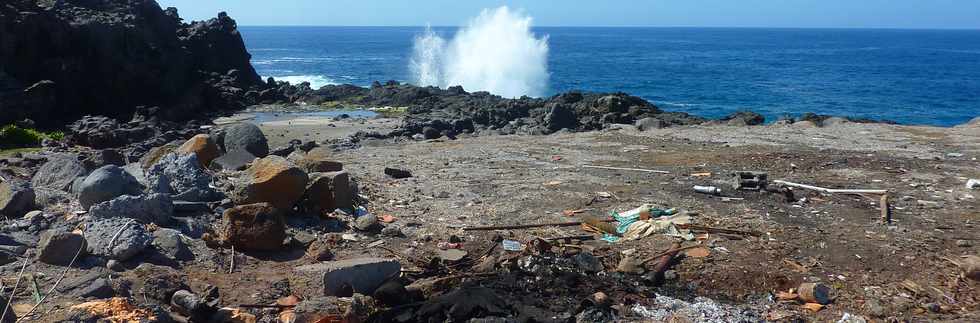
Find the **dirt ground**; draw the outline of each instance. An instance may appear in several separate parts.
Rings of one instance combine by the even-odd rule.
[[[383,240],[392,249],[430,248],[454,235],[464,239],[465,248],[478,253],[495,233],[508,238],[572,236],[586,234],[578,228],[547,228],[475,233],[458,229],[468,226],[574,221],[561,211],[580,208],[599,216],[649,203],[696,213],[695,223],[711,226],[764,232],[761,238],[706,237],[713,250],[709,257],[685,259],[675,267],[679,278],[666,286],[725,302],[746,302],[764,295],[788,290],[807,280],[827,283],[839,290],[836,302],[818,313],[802,316],[808,320],[836,320],[845,312],[874,316],[958,321],[978,319],[978,284],[958,278],[959,270],[947,259],[977,253],[980,242],[977,192],[965,189],[966,178],[980,178],[980,129],[845,124],[822,128],[777,125],[758,127],[683,127],[639,133],[627,125],[617,130],[537,136],[491,136],[412,142],[370,141],[361,148],[339,152],[336,156],[360,183],[372,213],[393,215],[409,238]],[[877,196],[831,195],[798,189],[795,196],[802,201],[788,202],[779,194],[729,190],[728,177],[736,170],[767,171],[770,178],[834,188],[861,188],[888,189],[891,201],[892,223],[883,225]],[[669,248],[671,240],[656,236],[615,244],[592,240],[597,255],[610,255],[605,264],[614,269],[618,251],[631,249],[650,255]],[[312,128],[265,126],[267,133],[284,133],[280,138],[302,138]],[[723,196],[745,198],[732,201],[693,192],[692,185],[715,185],[723,188]],[[663,170],[671,174],[662,174],[582,168],[583,164]],[[410,170],[415,177],[396,181],[383,175],[384,166]],[[375,249],[355,251],[386,256],[386,251]],[[596,198],[596,192],[610,192],[614,198]],[[775,310],[805,312],[796,305]],[[696,178],[693,173],[712,173]]]
[[[762,232],[762,237],[714,234],[700,235],[695,242],[709,246],[710,254],[704,258],[686,257],[673,266],[676,276],[654,292],[688,301],[702,295],[724,304],[742,305],[767,320],[837,321],[846,313],[859,314],[878,322],[912,320],[963,322],[980,320],[980,284],[963,278],[951,259],[980,253],[979,191],[965,188],[966,179],[980,177],[980,128],[942,128],[863,124],[841,124],[823,128],[777,125],[753,127],[691,126],[640,132],[629,126],[604,131],[536,136],[462,136],[456,140],[366,140],[360,148],[337,151],[335,157],[356,180],[372,214],[393,216],[404,237],[358,234],[331,249],[337,259],[368,255],[387,257],[425,257],[456,235],[471,256],[478,256],[495,244],[495,236],[527,242],[528,237],[548,238],[589,235],[578,226],[492,231],[462,231],[463,227],[573,221],[582,215],[566,216],[563,210],[580,210],[599,217],[648,203],[694,214],[694,223],[705,226]],[[263,304],[289,293],[302,295],[311,293],[318,279],[297,275],[292,268],[312,262],[300,248],[273,254],[236,254],[236,269],[229,274],[230,251],[207,251],[203,244],[194,246],[198,259],[182,268],[195,291],[212,284],[220,289],[223,304]],[[868,188],[889,190],[892,223],[882,223],[878,196],[839,195],[795,189],[796,202],[788,202],[782,194],[732,190],[728,184],[732,171],[767,171],[770,178],[831,188]],[[616,301],[642,303],[653,296],[636,292],[627,278],[621,286],[580,281],[571,286],[548,286],[536,291],[516,292],[510,297],[527,297],[528,304],[566,308],[600,290]],[[293,125],[281,122],[261,125],[274,147],[294,138],[321,141],[340,138],[366,126],[379,132],[397,125],[392,119],[349,120]],[[639,255],[653,255],[668,249],[675,240],[655,234],[639,240],[611,243],[600,240],[585,241],[575,248],[591,250],[611,273],[627,249]],[[797,287],[801,282],[821,282],[837,289],[837,300],[815,314],[794,303],[775,300],[773,295]],[[584,168],[585,164],[661,170],[670,174]],[[385,166],[412,171],[412,178],[393,179],[383,174]],[[714,185],[723,189],[720,197],[693,192],[693,185]],[[320,235],[344,228],[328,226],[298,234]],[[491,286],[507,283],[488,279],[473,283]],[[695,316],[673,321],[700,321]]]

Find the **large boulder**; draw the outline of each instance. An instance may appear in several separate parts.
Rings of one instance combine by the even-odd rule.
[[[71,232],[59,232],[47,231],[42,237],[38,247],[38,260],[45,263],[62,266],[67,266],[78,252],[79,257],[84,257],[87,253],[87,243],[83,236],[77,233]]]
[[[11,218],[18,218],[23,216],[28,212],[34,210],[35,206],[35,192],[30,186],[28,182],[17,180],[9,180],[4,182],[0,182],[0,216]]]
[[[330,152],[327,148],[318,147],[311,150],[297,159],[295,164],[308,173],[321,172],[331,172],[343,170],[343,164],[339,162],[330,159]]]
[[[96,255],[102,256],[119,261],[125,261],[137,255],[150,246],[153,239],[141,223],[122,218],[107,218],[91,220],[85,233],[85,238],[90,248],[90,253]]]
[[[220,155],[220,152],[218,146],[209,134],[198,134],[187,141],[177,149],[177,154],[195,154],[202,167],[207,167],[212,161]]]
[[[94,218],[129,218],[134,219],[142,223],[147,223],[166,224],[170,222],[174,212],[174,205],[169,195],[156,193],[137,196],[124,195],[111,200],[93,205],[90,209],[88,215]]]
[[[264,202],[268,202],[283,210],[291,210],[304,194],[308,180],[307,174],[284,158],[273,155],[256,160],[243,177],[236,185],[231,199],[237,204],[248,204]]]
[[[338,171],[340,172],[316,173],[310,174],[310,181],[301,204],[302,209],[306,212],[313,214],[322,214],[331,212],[336,209],[353,209],[353,193],[351,190],[349,175],[346,171]]]
[[[247,151],[256,156],[261,158],[267,156],[269,152],[269,148],[267,140],[259,127],[251,123],[238,123],[228,127],[224,130],[223,145],[226,151],[243,150]]]
[[[234,246],[240,250],[249,250],[268,251],[280,249],[286,236],[284,219],[281,211],[271,204],[267,203],[255,203],[257,204],[240,205],[225,211],[223,215],[223,226],[220,237],[223,242]]]
[[[82,207],[86,209],[97,203],[108,201],[119,196],[126,195],[139,195],[142,191],[142,186],[137,179],[122,168],[114,165],[107,165],[95,170],[82,181],[78,189],[79,195],[79,201]]]
[[[32,179],[32,183],[33,187],[51,189],[64,191],[68,191],[72,183],[77,177],[81,177],[86,175],[86,167],[79,161],[77,156],[72,154],[57,154],[49,157],[48,161],[39,168]]]

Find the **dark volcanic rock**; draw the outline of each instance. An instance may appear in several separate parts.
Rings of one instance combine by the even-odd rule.
[[[664,112],[654,105],[640,98],[622,93],[593,93],[567,92],[548,98],[527,98],[507,99],[484,92],[468,93],[457,87],[444,90],[433,87],[420,87],[389,82],[383,85],[377,84],[368,89],[362,89],[341,85],[328,85],[316,90],[297,93],[290,98],[313,104],[329,101],[340,101],[369,106],[404,106],[408,107],[403,123],[392,135],[399,136],[410,136],[421,134],[423,138],[436,138],[445,134],[472,133],[481,130],[497,130],[503,134],[522,133],[548,133],[563,129],[582,131],[604,129],[607,125],[619,123],[632,124],[637,120],[654,116],[668,125],[687,125],[703,123],[705,119],[678,112]]]
[[[47,162],[39,168],[32,179],[32,185],[36,188],[44,188],[64,191],[68,191],[73,181],[78,177],[84,176],[86,172],[84,165],[78,160],[77,156],[70,154],[59,154],[50,156]]]
[[[269,155],[269,147],[266,138],[260,129],[256,125],[249,123],[239,123],[228,127],[224,132],[223,146],[227,151],[244,150],[260,158]]]
[[[110,200],[122,195],[139,195],[142,191],[142,185],[131,175],[122,168],[114,165],[110,165],[99,168],[88,175],[78,188],[79,194],[79,201],[83,208],[88,208],[94,204]]]
[[[155,193],[146,195],[136,196],[124,195],[105,202],[92,205],[88,214],[94,218],[129,218],[144,223],[169,224],[174,212],[174,205],[169,195]]]
[[[760,125],[765,122],[765,117],[760,114],[754,112],[748,111],[741,111],[730,114],[720,120],[725,122],[729,125],[736,126],[751,126]]]
[[[384,168],[384,173],[389,176],[396,179],[400,179],[413,177],[413,176],[410,171],[402,169],[395,168],[389,167]]]
[[[11,218],[18,218],[23,216],[28,212],[34,210],[35,206],[35,193],[29,183],[17,180],[11,180],[4,182],[0,182],[0,216]]]
[[[85,257],[87,245],[85,240],[80,234],[69,232],[46,232],[42,237],[38,247],[38,260],[45,263],[63,266],[67,266],[78,252],[80,257]]]
[[[162,106],[166,116],[174,118],[192,117],[201,112],[242,107],[242,95],[236,95],[250,89],[260,90],[265,87],[249,63],[249,57],[234,21],[223,13],[208,21],[183,24],[174,9],[164,10],[151,0],[43,1],[4,1],[0,8],[0,112],[0,125],[27,118],[39,121],[38,126],[55,126],[89,113],[128,118],[137,106]]]
[[[234,150],[216,159],[211,163],[210,167],[217,170],[239,171],[248,167],[257,157],[245,150]]]
[[[121,218],[107,218],[105,219],[98,219],[91,221],[85,235],[85,238],[92,254],[106,257],[112,259],[123,261],[130,259],[140,253],[148,247],[153,239],[141,223]]]

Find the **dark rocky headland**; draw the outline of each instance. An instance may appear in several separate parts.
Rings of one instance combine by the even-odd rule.
[[[714,121],[682,112],[666,112],[644,99],[624,93],[568,92],[545,98],[502,98],[491,93],[377,82],[368,87],[331,85],[317,89],[258,77],[234,20],[222,12],[207,21],[184,22],[175,10],[147,0],[8,0],[0,2],[0,136],[19,136],[17,143],[0,141],[0,302],[0,322],[597,322],[630,321],[712,322],[801,321],[974,321],[978,310],[977,202],[980,118],[955,128],[916,127],[808,113],[767,123],[762,115],[744,110]],[[835,188],[887,188],[886,198],[822,193],[774,184],[757,190],[731,189],[733,171],[765,171],[770,177]],[[377,118],[329,118],[249,123],[238,112],[315,110],[333,108],[390,108],[395,113]],[[686,221],[663,224],[656,217],[632,223],[667,225],[632,239],[600,219],[632,209]],[[834,293],[837,298],[803,302],[802,285]],[[694,185],[721,186],[717,194],[697,193]],[[528,228],[483,227],[544,224]],[[599,238],[618,236],[614,244]]]

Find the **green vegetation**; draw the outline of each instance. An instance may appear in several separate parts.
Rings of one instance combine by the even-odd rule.
[[[40,145],[43,139],[61,140],[65,137],[63,132],[51,132],[47,133],[29,128],[22,128],[15,125],[7,125],[0,128],[0,149],[22,148],[29,147],[36,147]]]

